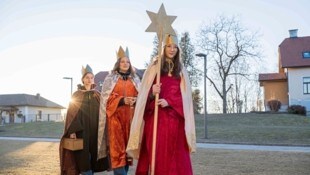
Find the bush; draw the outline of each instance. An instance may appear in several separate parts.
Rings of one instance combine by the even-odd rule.
[[[271,100],[267,102],[267,104],[270,110],[274,112],[278,112],[281,107],[281,102],[278,100]]]
[[[298,105],[292,105],[288,107],[288,113],[295,114],[306,115],[306,108],[304,106]]]

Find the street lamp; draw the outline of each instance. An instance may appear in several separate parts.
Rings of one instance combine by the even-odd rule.
[[[207,99],[206,101],[207,97],[206,84],[206,77],[207,73],[206,75],[207,64],[206,59],[207,59],[207,55],[203,53],[199,53],[195,55],[198,57],[203,57],[204,59],[204,128],[205,126],[204,131],[204,138],[206,139],[208,138],[207,121]]]
[[[70,79],[71,81],[71,95],[72,97],[73,84],[73,78],[71,77],[63,77],[63,79]]]

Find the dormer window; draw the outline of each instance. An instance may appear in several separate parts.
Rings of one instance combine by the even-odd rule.
[[[303,52],[303,58],[305,58],[310,59],[310,51],[305,51],[307,52]]]

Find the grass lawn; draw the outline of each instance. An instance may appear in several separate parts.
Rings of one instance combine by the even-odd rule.
[[[204,139],[204,119],[203,115],[196,115],[196,130],[198,142],[229,143],[257,144],[272,145],[301,145],[310,146],[310,117],[288,114],[262,114],[249,113],[245,114],[207,114],[208,132],[208,139]],[[63,132],[64,122],[32,122],[34,123],[12,124],[8,124],[4,126],[0,126],[0,136],[36,137],[43,137],[60,138]]]
[[[62,135],[64,128],[64,123],[62,122],[32,122],[30,123],[8,124],[4,125],[5,126],[0,126],[0,136],[25,137],[41,137],[60,138]]]
[[[249,113],[245,114],[208,114],[207,117],[208,135],[208,139],[204,139],[204,115],[196,115],[196,126],[197,140],[200,142],[231,143],[255,144],[274,145],[306,145],[310,146],[310,117],[288,114],[262,114]]]

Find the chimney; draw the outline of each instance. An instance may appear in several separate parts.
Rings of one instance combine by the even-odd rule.
[[[40,99],[40,93],[37,93],[36,96],[37,99]]]
[[[298,29],[291,29],[290,31],[289,29],[290,38],[297,38],[297,35]]]

